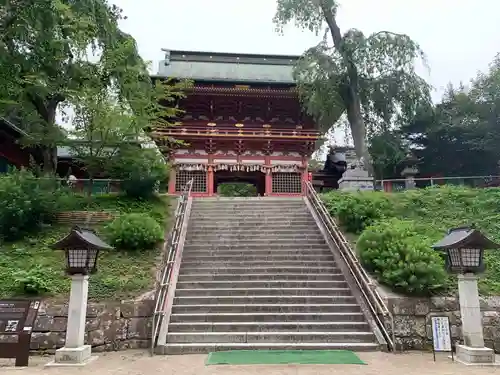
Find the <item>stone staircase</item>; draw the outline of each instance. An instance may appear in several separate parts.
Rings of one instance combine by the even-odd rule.
[[[159,350],[165,354],[174,354],[243,349],[326,349],[378,350],[379,345],[366,319],[315,222],[302,198],[259,198],[207,199],[194,199],[168,330],[166,345]]]

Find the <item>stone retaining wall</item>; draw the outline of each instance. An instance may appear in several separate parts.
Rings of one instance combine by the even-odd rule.
[[[112,212],[98,211],[94,212],[88,211],[69,211],[67,212],[61,212],[57,214],[55,219],[56,223],[70,225],[94,225],[109,221],[114,219],[118,215]]]
[[[461,324],[458,297],[443,297],[421,298],[395,297],[386,297],[387,305],[394,317],[396,341],[398,345],[402,345],[403,349],[423,349],[432,348],[431,316],[448,316],[450,320],[452,337],[456,343],[461,342]],[[481,298],[481,304],[483,313],[484,335],[486,346],[495,349],[496,352],[500,351],[500,297]]]
[[[114,303],[99,304],[89,303],[87,311],[86,336],[86,344],[92,345],[94,351],[109,351],[127,349],[147,348],[149,344],[151,335],[151,318],[154,307],[152,299],[143,301],[127,301],[120,303]],[[56,349],[64,346],[68,305],[58,305],[44,302],[41,306],[33,330],[31,342],[31,349],[35,352],[44,352],[53,353]]]

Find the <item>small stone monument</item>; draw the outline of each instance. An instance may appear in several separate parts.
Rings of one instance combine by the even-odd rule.
[[[344,173],[342,178],[339,181],[339,189],[345,191],[370,191],[374,190],[374,181],[373,177],[370,177],[368,172],[364,167],[364,163],[362,157],[358,162],[351,164],[348,168]]]

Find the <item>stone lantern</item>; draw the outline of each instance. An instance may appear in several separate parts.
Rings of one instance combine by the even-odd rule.
[[[71,278],[71,287],[68,311],[68,316],[65,345],[63,348],[56,350],[55,361],[52,365],[75,365],[80,366],[85,364],[96,357],[91,357],[91,345],[84,345],[85,326],[88,295],[88,275],[97,271],[97,263],[99,251],[112,249],[112,247],[99,238],[95,231],[74,226],[67,236],[60,240],[52,246],[53,249],[64,250],[66,259],[66,272]]]
[[[408,189],[413,189],[416,187],[415,178],[419,171],[417,167],[417,162],[418,164],[419,159],[412,154],[414,153],[408,153],[407,156],[403,162],[404,168],[401,174],[405,179],[405,189],[410,190]]]
[[[495,355],[493,349],[486,348],[484,344],[482,320],[477,282],[477,275],[485,270],[484,257],[484,250],[500,248],[500,245],[493,242],[472,226],[450,229],[444,238],[432,246],[436,251],[445,252],[446,258],[446,267],[448,272],[458,274],[458,287],[464,344],[456,345],[456,352],[457,360],[466,364],[495,364]]]

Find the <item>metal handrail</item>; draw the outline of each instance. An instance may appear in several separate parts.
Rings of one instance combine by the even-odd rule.
[[[345,237],[331,216],[313,187],[310,181],[306,181],[306,196],[316,213],[328,232],[329,236],[338,249],[351,274],[360,290],[365,301],[371,313],[387,344],[389,351],[395,351],[395,342],[394,319],[383,299],[378,292],[375,285],[360,264],[354,251]],[[391,332],[388,332],[385,323],[385,319],[388,319],[391,327]],[[381,314],[384,320],[379,319]]]
[[[183,188],[178,200],[174,218],[174,224],[169,234],[168,240],[165,243],[162,254],[162,261],[160,269],[161,275],[157,281],[156,288],[155,305],[152,322],[151,351],[152,356],[157,343],[158,336],[161,325],[166,312],[165,311],[166,300],[169,288],[173,265],[178,254],[178,247],[187,206],[188,200],[190,196],[194,180],[192,178]]]

